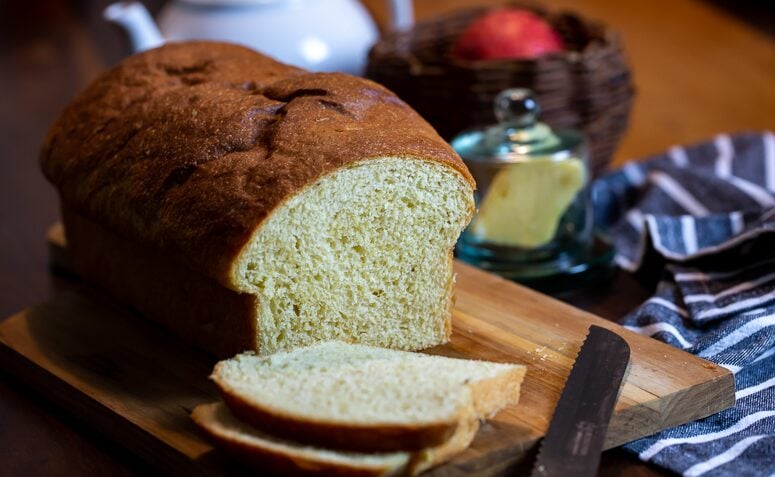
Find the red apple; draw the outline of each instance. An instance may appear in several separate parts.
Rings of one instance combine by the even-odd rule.
[[[491,11],[471,23],[458,39],[452,51],[453,55],[460,58],[473,60],[496,59],[532,59],[548,53],[562,51],[564,47],[562,39],[549,23],[531,11],[512,8],[505,8]]]

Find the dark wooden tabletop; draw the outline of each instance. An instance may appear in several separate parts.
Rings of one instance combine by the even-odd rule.
[[[109,65],[114,64],[127,53],[127,43],[117,30],[101,21],[100,14],[107,1],[46,0],[0,1],[0,233],[0,319],[48,297],[71,284],[48,273],[45,230],[58,216],[56,195],[39,173],[36,158],[44,133],[69,98]],[[724,131],[752,128],[775,128],[774,44],[768,36],[705,3],[688,0],[681,1],[625,2],[610,0],[569,1],[555,0],[550,5],[569,6],[619,28],[631,57],[638,91],[632,125],[616,158],[616,163],[662,150],[671,144],[697,140]],[[119,444],[108,442],[42,396],[32,393],[0,371],[0,474],[12,476],[149,475],[154,472]],[[649,290],[630,276],[619,272],[610,283],[562,298],[611,320],[620,318],[648,296]],[[601,475],[651,476],[664,474],[618,450],[605,453]],[[481,0],[417,0],[418,18]],[[383,25],[386,12],[380,0],[363,0]],[[156,12],[161,1],[145,2]]]

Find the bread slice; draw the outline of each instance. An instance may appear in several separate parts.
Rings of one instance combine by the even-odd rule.
[[[400,452],[380,454],[368,454],[328,450],[282,439],[263,432],[239,420],[221,402],[196,406],[191,417],[216,445],[235,456],[248,465],[267,475],[363,476],[387,476],[414,475],[446,461],[469,446],[478,429],[478,420],[470,420],[459,427],[457,432],[443,445],[415,452]]]
[[[525,372],[525,366],[458,359],[334,342],[328,342],[266,357],[243,354],[217,364],[211,377],[218,387],[226,404],[242,420],[283,438],[311,443],[329,448],[366,452],[387,452],[401,450],[418,450],[439,445],[449,440],[462,422],[487,416],[518,400],[520,385]]]

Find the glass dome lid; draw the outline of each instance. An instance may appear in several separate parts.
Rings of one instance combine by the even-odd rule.
[[[558,159],[564,159],[571,156],[573,152],[583,141],[583,135],[579,132],[571,130],[554,132],[547,124],[538,121],[540,107],[530,89],[515,88],[502,91],[494,100],[494,110],[498,123],[494,125],[468,130],[455,137],[451,142],[452,147],[467,161],[498,163],[507,162],[523,162],[535,157]]]

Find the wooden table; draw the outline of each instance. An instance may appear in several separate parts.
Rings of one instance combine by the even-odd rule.
[[[70,284],[47,273],[44,231],[57,217],[56,195],[39,174],[36,160],[38,148],[47,129],[67,100],[106,67],[118,61],[126,52],[125,41],[114,28],[101,22],[99,13],[107,1],[30,0],[0,3],[0,152],[0,317],[5,317],[28,305],[42,301]],[[699,140],[719,132],[746,129],[775,128],[775,44],[772,39],[711,6],[698,1],[656,0],[648,2],[622,2],[614,0],[553,0],[550,5],[570,7],[615,25],[621,33],[633,65],[638,93],[630,130],[616,156],[616,162],[657,152],[672,144]],[[52,404],[23,388],[0,371],[0,455],[3,475],[36,476],[118,475],[149,474],[153,471],[116,444],[108,443]],[[563,298],[608,319],[618,319],[648,296],[649,291],[627,275],[619,273],[611,284]],[[663,475],[660,471],[639,463],[616,449],[605,454],[601,475]],[[471,0],[417,0],[417,17],[478,2]],[[382,24],[386,16],[380,0],[364,0]],[[157,10],[159,1],[146,1]]]

